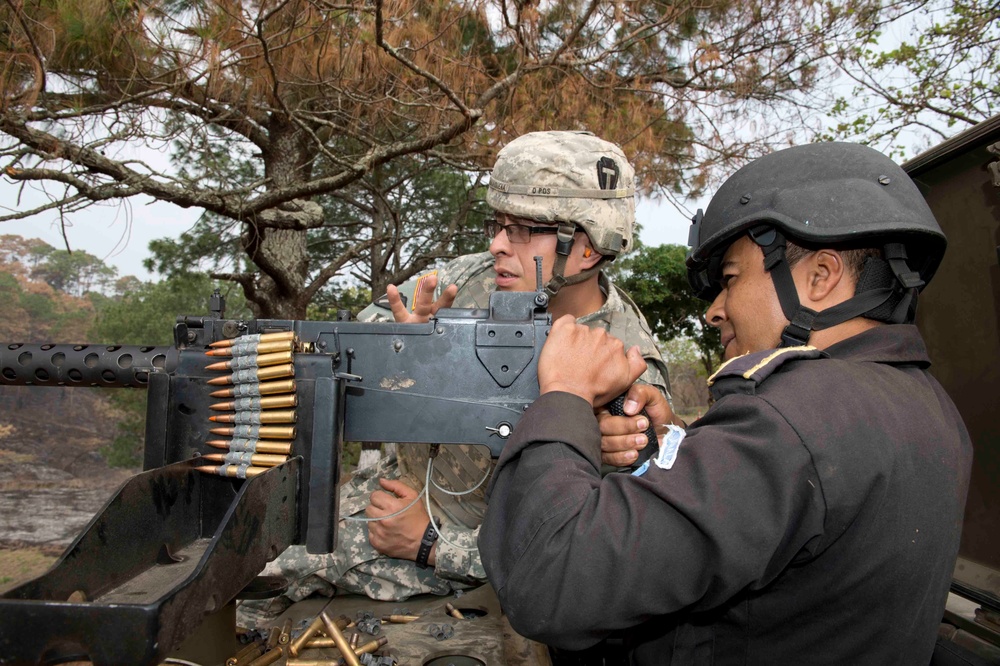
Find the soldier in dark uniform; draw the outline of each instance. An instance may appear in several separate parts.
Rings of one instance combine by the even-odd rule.
[[[566,649],[581,650],[614,633],[629,646],[634,664],[928,664],[955,564],[971,462],[970,439],[952,401],[928,372],[929,358],[913,321],[917,293],[931,278],[944,253],[945,238],[914,184],[898,166],[875,150],[857,145],[830,143],[792,148],[766,156],[741,169],[724,184],[692,229],[688,273],[698,294],[712,302],[706,318],[721,331],[727,361],[709,381],[716,401],[704,417],[684,428],[670,427],[653,462],[634,476],[600,476],[601,433],[592,408],[621,392],[644,367],[638,354],[607,335],[562,318],[555,323],[538,365],[541,396],[521,420],[497,464],[479,544],[484,564],[513,628],[523,635]],[[666,403],[641,387],[632,388],[630,411],[644,404],[654,421],[674,420]]]

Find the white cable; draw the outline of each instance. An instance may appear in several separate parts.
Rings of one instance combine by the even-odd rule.
[[[454,543],[447,539],[443,534],[441,530],[435,522],[431,509],[430,500],[430,494],[428,491],[425,496],[425,505],[430,520],[430,524],[438,535],[439,539],[456,549],[467,551],[476,551],[478,547],[464,547]],[[425,484],[425,490],[431,483],[431,474],[433,467],[434,458],[430,457],[428,463]],[[465,494],[476,489],[474,488],[459,494]],[[482,483],[481,481],[476,487]]]

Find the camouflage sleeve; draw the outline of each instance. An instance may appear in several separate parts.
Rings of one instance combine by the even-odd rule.
[[[472,529],[459,525],[447,525],[441,528],[443,536],[449,541],[463,548],[457,548],[439,539],[435,551],[435,573],[441,578],[469,585],[479,585],[486,582],[486,575],[477,546],[479,527]]]

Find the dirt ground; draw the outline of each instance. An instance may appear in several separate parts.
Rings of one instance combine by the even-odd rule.
[[[35,388],[2,386],[0,390],[0,592],[44,573],[122,484],[138,470],[108,468],[99,451],[114,431],[109,425],[114,417],[105,401],[97,392],[83,389]]]

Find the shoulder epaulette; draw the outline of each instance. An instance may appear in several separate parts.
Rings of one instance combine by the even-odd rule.
[[[786,363],[793,360],[822,358],[823,352],[811,346],[796,346],[749,353],[729,360],[708,378],[708,384],[717,400],[722,395],[734,392],[753,393],[754,389]]]

